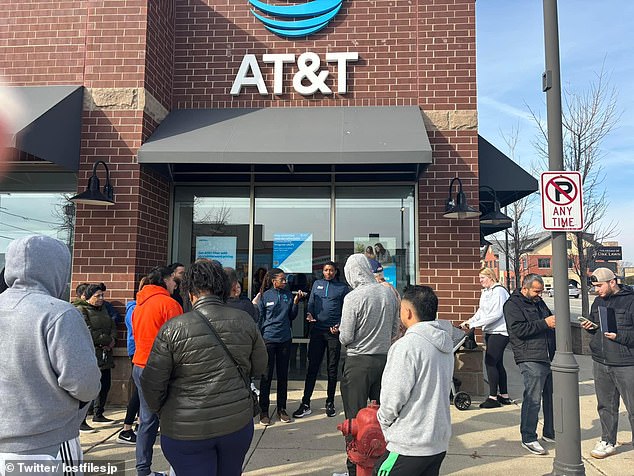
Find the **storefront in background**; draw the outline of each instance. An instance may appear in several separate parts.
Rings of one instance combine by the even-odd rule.
[[[458,176],[471,206],[490,207],[478,185],[495,187],[503,206],[537,189],[534,180],[477,135],[475,0],[410,2],[374,1],[264,2],[275,7],[262,9],[247,0],[224,2],[194,0],[44,2],[14,2],[0,12],[0,20],[10,26],[3,34],[2,75],[25,96],[26,120],[15,132],[15,173],[36,174],[39,181],[54,184],[55,194],[84,190],[97,160],[107,162],[116,204],[106,207],[77,205],[74,224],[72,282],[105,282],[110,300],[121,307],[134,296],[137,280],[153,266],[174,261],[190,262],[197,257],[213,257],[238,269],[246,292],[255,293],[254,275],[258,269],[279,266],[287,270],[295,287],[307,285],[328,258],[343,264],[348,256],[365,248],[384,249],[386,276],[401,290],[408,282],[433,285],[440,298],[440,318],[459,321],[469,318],[478,302],[481,231],[478,219],[452,219],[443,217],[451,180]],[[73,186],[50,175],[51,166],[76,176]],[[101,167],[97,171],[103,185],[105,178]],[[20,210],[16,215],[36,217]]]

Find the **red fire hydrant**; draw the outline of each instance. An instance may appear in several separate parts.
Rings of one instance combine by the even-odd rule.
[[[357,476],[371,476],[375,462],[386,452],[386,443],[377,418],[377,412],[379,408],[376,401],[372,401],[367,407],[360,410],[357,414],[356,418],[346,420],[338,425],[337,429],[341,431],[346,438],[346,448],[349,459],[357,465]]]

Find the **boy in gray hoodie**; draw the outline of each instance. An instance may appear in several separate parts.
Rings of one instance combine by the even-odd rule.
[[[14,240],[8,247],[6,255],[5,280],[9,288],[0,295],[0,347],[4,356],[0,362],[0,468],[6,460],[24,459],[46,461],[58,460],[80,462],[82,454],[79,442],[79,427],[86,414],[88,402],[96,397],[100,388],[100,374],[91,337],[82,316],[74,306],[60,299],[67,285],[70,269],[70,254],[67,245],[47,236],[33,235]]]
[[[381,405],[377,416],[387,443],[387,451],[375,466],[375,474],[380,471],[380,475],[437,476],[446,453],[451,433],[449,395],[454,365],[452,327],[450,321],[436,320],[438,298],[429,286],[409,286],[403,294],[400,313],[401,321],[407,330],[404,336],[393,344],[389,351],[381,385]]]

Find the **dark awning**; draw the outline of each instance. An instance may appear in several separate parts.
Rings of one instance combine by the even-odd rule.
[[[79,167],[83,90],[82,86],[16,86],[8,88],[18,97],[21,109],[14,126],[11,146],[21,151],[43,160],[51,162],[61,166],[70,171],[77,171]]]
[[[482,137],[478,136],[479,185],[493,188],[502,208],[538,190],[538,183],[536,179],[503,153]],[[479,193],[480,197],[480,210],[485,214],[493,208],[491,193],[487,190],[481,189]],[[481,229],[485,236],[501,230],[499,227],[482,225]]]
[[[432,159],[431,148],[420,110],[417,106],[407,107],[333,107],[173,110],[138,152],[139,163],[202,164],[280,165],[291,168],[312,165],[345,167],[356,164],[430,164]]]

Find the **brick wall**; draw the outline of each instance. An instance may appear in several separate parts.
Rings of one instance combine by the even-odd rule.
[[[425,109],[476,109],[475,48],[475,0],[440,0],[425,2],[395,2],[391,0],[379,0],[371,2],[344,2],[342,10],[325,29],[306,40],[293,41],[282,39],[270,33],[249,12],[247,1],[215,2],[208,0],[179,0],[176,6],[176,35],[174,84],[175,108],[227,107],[312,106],[420,105]],[[259,59],[263,53],[290,53],[297,55],[309,50],[318,53],[323,61],[327,51],[358,51],[360,60],[348,68],[349,94],[326,97],[320,94],[306,98],[294,92],[290,85],[297,65],[285,65],[284,85],[286,94],[279,96],[260,96],[253,86],[236,98],[228,94],[244,53],[255,54]],[[268,88],[272,91],[273,65],[259,63]],[[331,90],[336,76],[336,66],[329,63]]]
[[[438,287],[441,300],[441,317],[462,320],[473,312],[480,291],[477,282],[479,230],[477,220],[448,220],[441,217],[451,177],[461,177],[470,204],[478,204],[475,48],[475,0],[457,0],[345,2],[341,12],[326,29],[307,40],[289,41],[270,34],[249,12],[247,0],[159,0],[151,3],[143,0],[56,1],[37,0],[8,3],[0,12],[0,67],[12,84],[84,84],[89,90],[129,88],[133,97],[145,89],[165,108],[419,105],[425,114],[435,161],[419,181],[420,281]],[[104,280],[111,290],[110,299],[122,302],[131,297],[139,274],[167,259],[168,209],[169,185],[163,178],[136,164],[136,150],[158,124],[136,103],[132,105],[108,104],[84,111],[79,187],[84,188],[96,159],[110,163],[117,204],[109,208],[78,207],[74,272],[73,282]],[[361,60],[348,66],[348,95],[302,97],[291,88],[295,65],[285,65],[284,95],[261,96],[251,87],[238,98],[228,95],[243,54],[290,53],[297,55],[312,50],[324,58],[327,51],[358,51]],[[268,89],[272,91],[272,65],[260,63]],[[325,65],[331,72],[329,84],[335,91],[336,65]],[[446,119],[451,112],[464,120]]]
[[[85,33],[87,17],[86,1],[74,1],[36,0],[14,1],[3,1],[0,13],[0,73],[9,83],[17,85],[44,84],[81,84],[83,79],[85,43]]]

